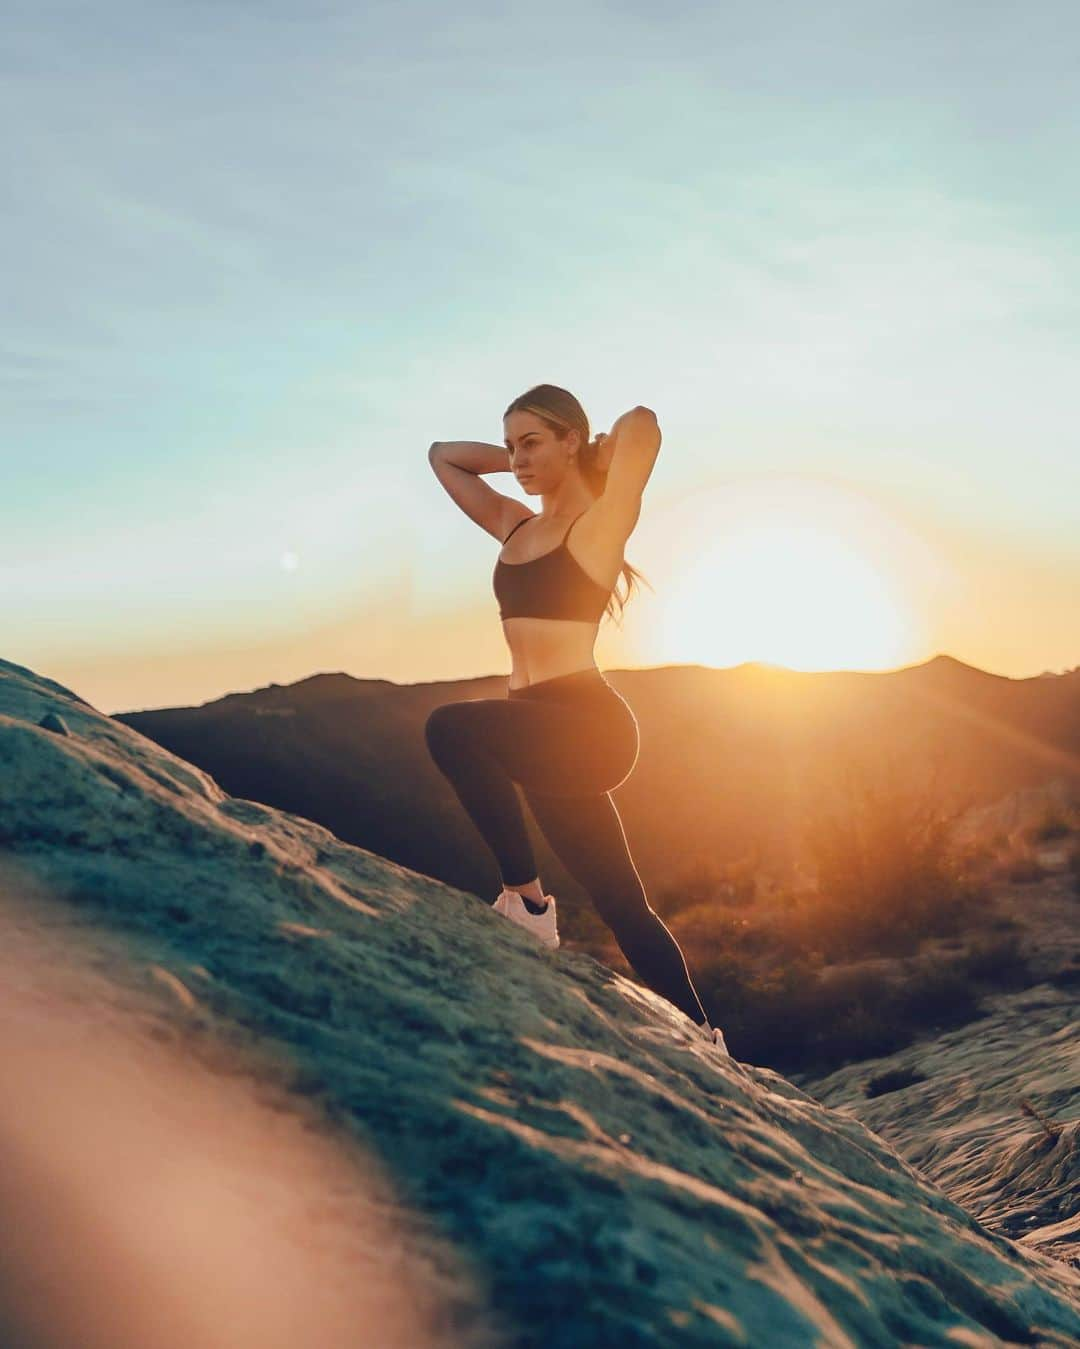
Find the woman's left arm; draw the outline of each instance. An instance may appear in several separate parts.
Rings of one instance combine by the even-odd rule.
[[[609,467],[616,445],[616,440],[640,442],[654,453],[658,451],[662,438],[655,413],[649,408],[638,405],[617,418],[608,434],[603,437],[597,455],[597,466],[606,471]]]

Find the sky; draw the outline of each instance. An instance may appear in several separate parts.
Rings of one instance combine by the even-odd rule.
[[[432,440],[503,441],[502,409],[540,381],[573,390],[597,432],[637,403],[655,409],[664,438],[625,557],[649,580],[595,646],[601,669],[765,661],[802,669],[891,669],[944,653],[1013,679],[1080,665],[1080,444],[1075,387],[1080,345],[1080,12],[1072,3],[548,3],[130,3],[6,2],[0,77],[4,325],[0,326],[0,655],[65,684],[105,713],[190,704],[327,671],[413,683],[511,672],[490,581],[499,543],[456,508],[427,463]],[[508,473],[490,485],[526,501]]]

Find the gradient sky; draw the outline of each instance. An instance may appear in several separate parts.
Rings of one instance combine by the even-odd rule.
[[[64,683],[105,712],[190,703],[329,670],[408,683],[510,671],[490,581],[498,545],[450,501],[426,462],[432,440],[502,440],[502,408],[537,381],[573,389],[598,431],[639,401],[656,410],[665,438],[626,557],[651,581],[596,644],[600,667],[772,660],[802,668],[895,668],[941,652],[1015,678],[1080,663],[1080,445],[1076,389],[1080,350],[1080,10],[1072,3],[597,4],[277,3],[8,3],[0,68],[4,325],[0,330],[0,655]],[[507,474],[489,483],[524,499]]]

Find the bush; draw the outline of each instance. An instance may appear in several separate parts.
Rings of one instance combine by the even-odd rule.
[[[664,885],[651,887],[650,904],[666,921],[678,914],[707,903],[715,903],[719,898],[724,880],[724,870],[722,864],[700,857],[685,863],[682,870]]]
[[[1073,887],[1074,893],[1080,896],[1080,844],[1073,846],[1069,858],[1069,870],[1073,879]]]
[[[836,959],[875,952],[903,952],[915,950],[923,936],[959,932],[980,897],[980,888],[970,875],[967,854],[952,845],[952,827],[961,810],[938,805],[932,787],[923,793],[903,788],[884,770],[873,769],[856,778],[850,771],[837,807],[818,807],[806,823],[803,842],[817,872],[818,896],[813,910],[828,957]],[[826,800],[829,794],[818,789],[817,800]]]
[[[1069,836],[1072,832],[1071,822],[1058,807],[1051,805],[1046,810],[1041,819],[1028,830],[1028,837],[1033,842],[1047,842]]]
[[[794,879],[771,895],[757,895],[753,865],[691,861],[677,879],[649,899],[675,932],[711,1021],[722,1027],[735,1055],[785,1071],[820,1070],[902,1049],[921,1033],[959,1024],[981,1015],[980,994],[989,987],[1008,987],[1031,979],[1017,936],[1015,919],[989,909],[976,870],[986,863],[986,851],[962,847],[952,827],[960,810],[939,805],[932,787],[900,789],[889,773],[876,765],[858,781],[850,773],[841,790],[825,782],[803,793],[814,804],[803,828],[804,858],[795,858]],[[824,963],[914,953],[925,937],[967,936],[974,919],[983,931],[979,944],[909,969],[887,959],[821,974]],[[1080,849],[1077,845],[1070,860],[1080,895]],[[806,861],[813,862],[818,885],[806,885]]]
[[[993,871],[997,861],[997,850],[991,844],[984,842],[973,841],[957,852],[956,860],[958,873],[968,877],[984,876]]]
[[[912,977],[893,991],[893,1004],[908,1024],[923,1029],[939,1030],[974,1019],[981,1010],[978,994],[972,985],[966,967],[966,958],[962,957],[956,962],[938,961],[918,969]]]
[[[979,982],[990,983],[1000,988],[1023,987],[1030,983],[1032,974],[1027,957],[1022,950],[1018,933],[1014,930],[1005,936],[978,942],[959,960],[968,978]]]
[[[1019,884],[1035,883],[1043,879],[1046,874],[1042,866],[1035,857],[1025,854],[1012,859],[1005,868],[1005,877],[1010,883]]]
[[[795,960],[766,971],[729,952],[699,970],[696,981],[711,1022],[720,1025],[734,1054],[749,1061],[767,1063],[781,1071],[831,1071],[842,1064],[892,1053],[910,1043],[921,1033],[961,1024],[980,1015],[982,1008],[963,961],[938,962],[911,975],[885,978],[878,968],[858,967],[837,971],[826,981],[810,960]]]
[[[665,884],[652,890],[649,901],[665,920],[703,903],[722,904],[729,907],[747,907],[753,904],[757,896],[757,874],[759,859],[756,852],[745,858],[724,862],[698,857],[686,863],[681,871]]]

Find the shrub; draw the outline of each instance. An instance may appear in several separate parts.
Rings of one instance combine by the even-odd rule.
[[[753,904],[757,896],[758,856],[756,852],[745,858],[723,862],[699,856],[686,863],[678,874],[662,886],[652,888],[650,902],[665,920],[703,903],[720,904],[730,907],[747,907]]]
[[[1032,842],[1046,842],[1069,836],[1072,831],[1071,822],[1057,806],[1051,805],[1044,811],[1043,817],[1027,830],[1027,835]]]
[[[938,805],[932,787],[920,796],[916,790],[902,788],[887,771],[875,768],[856,778],[850,770],[837,807],[818,806],[804,826],[804,844],[817,871],[818,897],[815,908],[823,941],[832,959],[879,951],[898,952],[914,950],[923,936],[958,932],[980,897],[980,888],[968,873],[967,854],[952,845],[952,827],[960,809]],[[827,799],[826,792],[817,791],[818,801]]]
[[[1024,884],[1037,882],[1043,879],[1046,874],[1042,866],[1036,858],[1027,854],[1023,854],[1009,861],[1005,869],[1005,878],[1010,882],[1016,884]]]
[[[993,871],[997,857],[996,849],[987,843],[974,841],[957,851],[956,860],[958,873],[970,877],[984,875]]]
[[[1020,937],[1014,929],[1007,935],[975,943],[959,962],[969,978],[981,982],[987,982],[1002,988],[1026,986],[1030,982],[1032,974],[1027,957],[1021,948]]]
[[[683,869],[664,885],[651,887],[650,903],[666,921],[678,914],[706,903],[715,903],[719,900],[725,877],[723,864],[699,856],[684,864]]]
[[[1069,858],[1069,870],[1073,879],[1073,887],[1074,893],[1080,896],[1080,844],[1076,844],[1071,850]]]
[[[982,1011],[978,996],[969,979],[965,966],[965,959],[953,962],[937,961],[919,968],[912,977],[894,991],[894,1004],[908,1023],[922,1028],[936,1030],[963,1023],[976,1017]]]
[[[829,1071],[842,1064],[891,1053],[911,1043],[922,1032],[960,1024],[981,1014],[981,1006],[962,962],[938,962],[907,977],[884,978],[879,968],[857,967],[837,971],[826,981],[809,960],[796,960],[770,971],[754,967],[734,952],[715,959],[697,973],[697,983],[711,1021],[722,1026],[734,1053],[751,1061],[768,1063],[782,1072],[800,1070]]]

